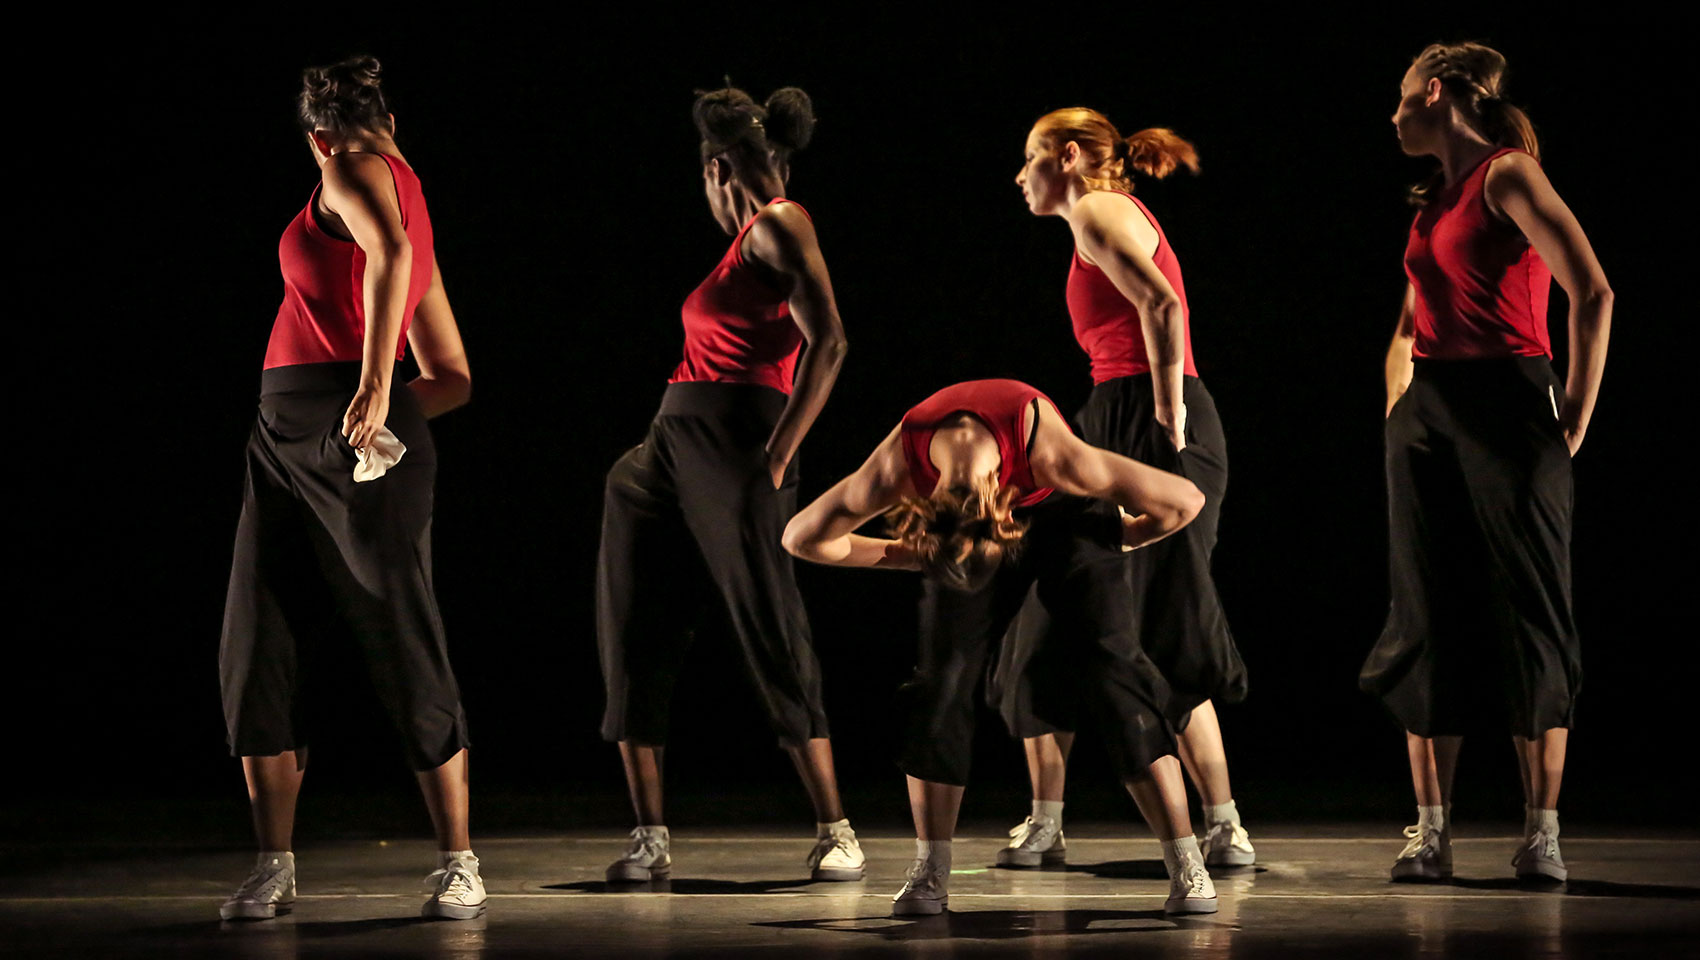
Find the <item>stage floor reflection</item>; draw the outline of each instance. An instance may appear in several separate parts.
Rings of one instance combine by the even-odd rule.
[[[805,833],[694,830],[674,836],[674,878],[651,888],[608,889],[602,871],[623,847],[618,833],[481,837],[477,846],[491,898],[485,918],[463,922],[418,920],[421,879],[434,861],[429,841],[373,839],[301,845],[298,850],[300,900],[291,916],[241,925],[217,921],[217,906],[247,871],[252,855],[242,850],[120,844],[85,849],[9,850],[0,886],[0,952],[6,956],[307,958],[324,956],[481,958],[722,956],[731,957],[1013,956],[1262,957],[1667,957],[1700,955],[1700,836],[1624,835],[1576,828],[1561,839],[1572,878],[1565,887],[1529,888],[1510,878],[1511,835],[1464,834],[1455,841],[1457,878],[1451,884],[1416,886],[1387,883],[1387,867],[1402,845],[1397,824],[1267,827],[1254,837],[1261,860],[1256,867],[1216,873],[1221,912],[1197,919],[1168,919],[1161,912],[1167,888],[1156,842],[1117,836],[1110,825],[1069,824],[1069,863],[1056,869],[1013,871],[992,867],[1000,842],[991,823],[966,830],[956,845],[948,915],[922,919],[891,919],[888,908],[913,851],[912,838],[885,831],[863,836],[869,877],[857,883],[809,883],[803,861],[812,843]]]

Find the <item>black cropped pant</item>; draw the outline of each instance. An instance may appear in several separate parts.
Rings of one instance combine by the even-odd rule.
[[[319,363],[264,370],[258,415],[248,443],[244,502],[238,526],[220,650],[220,671],[229,745],[234,756],[267,756],[306,747],[314,709],[310,694],[315,651],[326,643],[353,643],[364,656],[378,696],[402,738],[409,764],[418,771],[438,767],[469,744],[465,719],[432,584],[431,543],[435,450],[423,413],[408,387],[394,388],[386,426],[408,447],[401,461],[377,480],[354,483],[355,451],[340,434],[341,420],[359,381],[360,363]]]
[[[1570,545],[1573,493],[1570,453],[1556,415],[1562,386],[1545,357],[1451,361],[1417,359],[1413,380],[1385,422],[1389,516],[1391,604],[1386,624],[1360,675],[1361,688],[1380,697],[1404,729],[1423,736],[1492,732],[1535,738],[1547,729],[1571,726],[1582,677],[1579,639],[1572,610]]]
[[[1173,729],[1184,732],[1192,710],[1206,700],[1234,704],[1247,696],[1247,675],[1214,582],[1210,566],[1229,472],[1224,430],[1212,396],[1198,377],[1184,377],[1182,398],[1187,408],[1184,448],[1177,452],[1164,429],[1155,421],[1151,375],[1141,374],[1098,383],[1074,419],[1079,435],[1089,443],[1193,480],[1205,497],[1204,508],[1193,522],[1172,536],[1126,555],[1122,563],[1129,586],[1125,601],[1138,645],[1167,679],[1170,696],[1161,708]],[[1068,642],[1057,642],[1059,626],[1036,596],[1028,598],[1011,628],[987,693],[1014,736],[1026,738],[1076,729],[1075,707],[1085,666],[1070,655]],[[1116,514],[1113,505],[1099,503],[1091,509],[1111,518]]]
[[[927,580],[921,604],[918,663],[912,679],[902,687],[907,719],[898,762],[906,774],[929,781],[965,786],[969,772],[976,694],[989,662],[997,657],[999,644],[1031,586],[1057,628],[1052,632],[1057,654],[1075,666],[1079,682],[1069,687],[1083,712],[1096,724],[1122,777],[1139,776],[1156,759],[1175,752],[1174,738],[1161,710],[1170,697],[1167,682],[1139,646],[1130,608],[1124,558],[1109,538],[1121,528],[1088,515],[1088,502],[1055,495],[1041,505],[1019,514],[1032,521],[1017,561],[1005,564],[987,586],[975,592],[956,592]]]
[[[707,605],[717,606],[726,613],[757,695],[782,745],[799,746],[809,739],[828,736],[820,672],[790,555],[780,546],[783,529],[795,511],[797,480],[794,460],[780,490],[773,489],[764,446],[787,400],[784,394],[765,386],[721,383],[669,384],[646,439],[619,459],[607,476],[597,580],[597,633],[607,700],[601,732],[606,739],[653,746],[665,744],[671,697],[694,626]]]

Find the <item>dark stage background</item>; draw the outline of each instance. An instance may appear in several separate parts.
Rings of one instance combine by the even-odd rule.
[[[1551,178],[1586,228],[1619,298],[1603,397],[1577,464],[1576,593],[1588,675],[1566,788],[1570,821],[1639,821],[1675,791],[1670,758],[1687,715],[1691,516],[1675,461],[1692,434],[1678,401],[1690,337],[1682,255],[1663,236],[1673,214],[1691,209],[1666,132],[1667,26],[1462,20],[1223,29],[1105,12],[1043,40],[1021,23],[921,27],[868,14],[550,32],[464,23],[432,33],[263,31],[205,22],[139,29],[128,47],[83,64],[108,96],[92,171],[76,201],[116,253],[65,292],[112,286],[83,342],[59,338],[49,355],[84,360],[88,428],[101,446],[53,485],[50,509],[22,517],[31,546],[12,718],[24,776],[6,791],[14,829],[51,829],[64,811],[205,803],[219,832],[244,830],[240,771],[225,754],[215,666],[224,592],[261,356],[280,295],[275,243],[318,175],[290,114],[300,67],[367,50],[382,58],[404,152],[425,181],[447,286],[472,357],[475,402],[435,423],[441,463],[435,533],[437,586],[472,724],[478,823],[552,826],[626,818],[617,755],[596,734],[602,697],[593,633],[592,586],[605,469],[643,433],[679,351],[678,304],[726,249],[701,196],[690,95],[729,76],[759,97],[785,83],[807,88],[821,117],[815,143],[796,159],[790,193],[814,214],[852,347],[834,395],[800,454],[805,497],[852,469],[908,405],[954,380],[1007,375],[1036,383],[1072,411],[1091,387],[1062,302],[1071,239],[1063,221],[1029,216],[1013,183],[1028,125],[1050,107],[1093,104],[1125,129],[1169,125],[1199,145],[1204,173],[1141,187],[1184,263],[1199,365],[1224,417],[1233,464],[1215,569],[1253,684],[1249,701],[1222,711],[1238,799],[1252,818],[1406,817],[1410,803],[1400,733],[1354,681],[1387,607],[1380,371],[1403,285],[1404,187],[1430,168],[1400,154],[1390,121],[1401,71],[1426,41],[1477,37],[1509,55],[1511,94],[1537,121]],[[858,819],[903,820],[902,780],[890,760],[894,691],[911,662],[915,577],[805,567],[800,574],[824,668],[841,774]],[[669,764],[676,824],[718,817],[809,819],[802,793],[757,712],[730,641],[713,618],[699,635],[676,700]],[[396,746],[354,661],[321,684],[309,793],[391,796],[407,823],[424,824]],[[966,815],[1016,819],[1025,807],[1019,750],[986,715]],[[1484,738],[1467,746],[1458,803],[1470,818],[1515,818],[1520,797],[1508,744]],[[1077,761],[1070,808],[1134,818],[1089,734]],[[1554,342],[1564,343],[1565,298],[1554,290]]]

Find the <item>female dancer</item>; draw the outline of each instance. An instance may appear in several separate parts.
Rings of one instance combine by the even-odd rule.
[[[857,880],[864,875],[864,858],[840,803],[823,705],[820,673],[790,559],[779,546],[783,524],[796,509],[795,453],[826,401],[847,348],[828,275],[809,215],[783,195],[791,154],[807,144],[815,121],[808,96],[797,88],[781,88],[760,106],[741,90],[727,88],[699,95],[693,110],[701,141],[703,184],[714,219],[733,239],[721,262],[684,303],[685,348],[644,442],[623,455],[608,474],[597,582],[599,648],[607,695],[602,736],[619,744],[637,821],[629,847],[606,871],[609,882],[644,882],[670,874],[670,840],[663,816],[662,765],[670,695],[688,641],[696,595],[717,592],[780,744],[790,755],[816,809],[817,842],[807,861],[815,880]]]
[[[1505,58],[1490,47],[1467,43],[1426,47],[1405,74],[1394,121],[1403,152],[1439,159],[1438,175],[1412,191],[1418,206],[1404,258],[1409,284],[1387,359],[1386,470],[1389,496],[1391,607],[1385,629],[1362,670],[1361,685],[1381,697],[1404,729],[1420,816],[1392,870],[1393,880],[1436,880],[1451,876],[1449,810],[1454,762],[1464,732],[1511,729],[1525,793],[1525,839],[1511,861],[1519,878],[1565,880],[1556,807],[1581,670],[1571,599],[1570,538],[1573,493],[1570,461],[1586,432],[1604,369],[1613,295],[1586,236],[1541,170],[1537,141],[1526,115],[1503,98]],[[1546,305],[1554,275],[1569,296],[1569,372],[1562,385],[1552,370]]]
[[[484,912],[485,893],[468,837],[467,730],[432,586],[430,542],[435,456],[427,419],[460,406],[471,396],[469,366],[433,253],[433,232],[420,182],[397,148],[375,58],[361,57],[306,71],[297,114],[321,173],[321,183],[284,233],[279,248],[285,291],[265,356],[258,418],[248,442],[246,490],[237,535],[219,655],[230,750],[242,758],[261,852],[255,869],[221,909],[223,919],[263,919],[291,909],[297,888],[291,843],[295,804],[306,764],[309,706],[302,683],[317,643],[353,641],[365,656],[380,698],[401,733],[435,827],[441,853],[423,915],[467,920]],[[422,372],[398,392],[391,387],[406,338]]]
[[[799,557],[825,564],[919,570],[926,574],[916,673],[907,686],[908,716],[900,754],[918,837],[916,858],[894,903],[894,914],[937,914],[947,907],[950,843],[967,777],[974,718],[973,694],[989,649],[1004,633],[1031,584],[1072,646],[1068,652],[1081,666],[1083,701],[1103,730],[1120,775],[1161,844],[1171,880],[1168,913],[1215,912],[1215,892],[1190,827],[1183,780],[1162,710],[1169,693],[1161,675],[1139,648],[1119,552],[1158,541],[1187,524],[1201,510],[1204,498],[1190,481],[1081,442],[1045,395],[1016,380],[981,380],[948,386],[908,412],[862,467],[798,514],[785,529],[785,548]],[[1102,499],[1127,510],[1118,518],[1089,516],[1075,499],[1036,507],[1053,492]],[[875,539],[853,533],[866,521],[889,511],[893,539]],[[1089,536],[1094,526],[1110,535]]]
[[[1194,146],[1164,128],[1147,129],[1124,138],[1102,113],[1078,106],[1046,113],[1030,130],[1017,182],[1033,214],[1062,216],[1074,231],[1075,249],[1067,285],[1067,302],[1077,340],[1090,359],[1095,387],[1075,420],[1084,441],[1189,478],[1205,493],[1205,508],[1182,534],[1130,557],[1132,616],[1141,644],[1173,688],[1168,719],[1179,734],[1179,755],[1201,796],[1205,825],[1200,845],[1210,866],[1250,865],[1256,857],[1232,798],[1227,763],[1213,701],[1236,702],[1246,696],[1246,677],[1209,569],[1228,472],[1224,437],[1213,399],[1196,373],[1190,341],[1189,313],[1178,258],[1149,208],[1132,196],[1134,172],[1161,179],[1182,165],[1197,172]],[[993,686],[996,703],[1016,737],[1024,737],[1034,791],[1032,815],[1014,829],[999,862],[1007,866],[1033,866],[1064,858],[1061,816],[1066,757],[1072,742],[1079,666],[1050,649],[1051,624],[1031,600],[1018,618]]]

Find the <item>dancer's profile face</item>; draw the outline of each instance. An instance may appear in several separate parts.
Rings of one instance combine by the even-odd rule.
[[[1029,134],[1024,149],[1024,162],[1015,179],[1032,213],[1042,215],[1055,214],[1067,195],[1068,177],[1064,167],[1064,154],[1049,146],[1036,126]]]
[[[1403,152],[1412,156],[1435,153],[1434,145],[1443,114],[1438,81],[1424,80],[1414,65],[1406,71],[1401,83],[1399,103],[1392,117]]]

